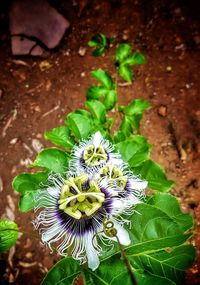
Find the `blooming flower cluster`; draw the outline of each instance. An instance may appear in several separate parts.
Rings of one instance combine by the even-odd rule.
[[[109,141],[104,139],[100,132],[96,132],[90,139],[81,142],[73,148],[69,165],[69,169],[65,179],[52,173],[49,177],[48,186],[46,190],[38,190],[36,210],[42,208],[34,222],[35,227],[40,229],[42,242],[48,245],[52,250],[52,244],[56,244],[57,250],[59,254],[64,256],[69,255],[82,263],[87,262],[90,269],[95,270],[99,265],[99,256],[102,254],[101,243],[107,244],[118,241],[123,245],[130,245],[130,240],[129,235],[123,224],[130,222],[124,218],[124,215],[130,215],[133,211],[134,205],[141,202],[147,182],[140,179],[129,171],[128,166],[122,159],[119,153],[114,152],[114,147]],[[108,230],[110,225],[113,232]]]

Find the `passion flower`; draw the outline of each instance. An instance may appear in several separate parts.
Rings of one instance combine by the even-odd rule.
[[[69,170],[65,179],[59,175],[51,174],[48,180],[48,186],[46,190],[38,190],[36,197],[36,210],[41,209],[34,223],[36,229],[40,228],[41,238],[42,242],[46,244],[52,249],[53,244],[59,254],[63,256],[71,255],[74,259],[78,260],[82,263],[87,262],[90,269],[95,270],[99,265],[99,257],[102,253],[101,242],[105,244],[109,244],[113,241],[118,241],[123,245],[130,245],[129,233],[124,228],[124,224],[131,223],[123,217],[130,214],[135,210],[133,206],[140,202],[144,192],[147,183],[131,173],[128,169],[128,165],[122,159],[119,153],[114,152],[114,146],[108,141],[103,139],[101,134],[97,132],[88,140],[79,143],[72,151],[72,158],[69,164]]]

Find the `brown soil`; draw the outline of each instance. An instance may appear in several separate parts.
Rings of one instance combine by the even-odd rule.
[[[199,96],[200,88],[199,74],[200,48],[200,39],[198,18],[200,11],[199,1],[158,1],[154,0],[90,1],[86,8],[82,11],[81,18],[77,16],[77,6],[73,6],[71,1],[57,1],[58,8],[71,23],[71,29],[62,41],[59,49],[51,52],[47,58],[47,67],[43,72],[40,67],[44,59],[28,58],[12,58],[10,48],[10,41],[8,29],[7,8],[0,13],[0,38],[1,42],[0,51],[0,134],[1,138],[0,155],[0,173],[3,183],[0,204],[0,216],[14,218],[23,230],[30,232],[30,236],[24,235],[19,239],[15,248],[10,251],[9,255],[2,255],[0,263],[6,267],[5,279],[9,282],[15,284],[27,284],[38,285],[46,272],[58,259],[56,255],[52,254],[32,236],[36,234],[33,230],[31,222],[34,218],[34,213],[21,214],[17,209],[18,195],[11,189],[11,182],[14,176],[24,171],[29,171],[27,164],[36,157],[36,152],[32,146],[33,139],[37,139],[43,146],[51,145],[43,139],[43,132],[62,123],[69,112],[84,105],[86,87],[94,83],[89,74],[92,69],[102,68],[114,74],[114,68],[112,62],[115,48],[117,43],[124,41],[130,42],[134,50],[139,49],[147,58],[148,64],[136,69],[136,80],[132,86],[120,87],[120,103],[127,103],[136,98],[143,98],[149,101],[153,107],[146,112],[142,125],[142,133],[154,146],[152,154],[152,158],[163,166],[166,170],[170,179],[175,180],[176,185],[172,191],[181,203],[183,210],[192,213],[196,219],[195,235],[192,241],[197,247],[197,261],[187,275],[187,284],[200,284],[200,222],[200,194],[199,190],[200,180],[199,172],[200,162],[200,100]],[[106,53],[105,57],[93,58],[87,44],[92,35],[101,32],[114,39],[113,47]],[[78,52],[80,47],[86,48],[84,56],[80,56]]]

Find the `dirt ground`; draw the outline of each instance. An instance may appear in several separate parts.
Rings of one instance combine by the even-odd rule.
[[[174,180],[176,184],[172,191],[180,202],[183,210],[194,215],[196,224],[192,243],[196,245],[197,251],[197,261],[187,274],[187,284],[200,284],[200,177],[199,173],[200,165],[200,82],[199,78],[200,48],[200,23],[198,19],[200,12],[200,3],[196,1],[186,1],[170,0],[160,1],[152,0],[90,1],[78,18],[78,6],[74,1],[57,1],[57,8],[71,22],[71,26],[58,49],[50,52],[47,58],[14,58],[11,54],[7,12],[7,7],[1,7],[0,18],[0,157],[0,216],[15,219],[22,229],[30,233],[21,237],[14,248],[7,254],[1,256],[0,263],[1,271],[0,276],[4,272],[4,281],[1,276],[1,284],[25,284],[38,285],[46,272],[59,258],[54,254],[50,254],[48,249],[41,245],[31,223],[34,218],[34,212],[24,214],[19,212],[17,207],[18,201],[18,195],[11,189],[11,182],[14,176],[25,171],[29,171],[28,164],[35,158],[38,147],[51,145],[43,137],[44,132],[62,123],[69,112],[84,105],[86,88],[94,82],[89,73],[92,69],[102,68],[114,74],[113,60],[116,45],[121,42],[130,42],[134,50],[139,50],[144,54],[148,61],[147,65],[136,68],[136,80],[132,85],[119,88],[120,98],[120,103],[127,103],[136,98],[143,98],[151,103],[152,108],[146,112],[142,124],[142,133],[154,146],[151,157],[165,168],[170,179]],[[97,58],[92,57],[90,48],[86,44],[93,34],[101,32],[114,39],[113,45],[104,57]],[[47,61],[46,67],[42,69],[41,62]],[[80,47],[84,54],[80,56]]]

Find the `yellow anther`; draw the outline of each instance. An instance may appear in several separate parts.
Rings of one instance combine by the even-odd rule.
[[[79,204],[78,205],[78,210],[82,211],[80,212],[85,212],[86,210],[91,208],[91,203],[89,206],[85,203],[81,203]]]
[[[102,204],[103,203],[105,199],[105,195],[102,193],[104,195],[99,196],[101,195],[96,196],[97,200]]]
[[[82,217],[82,215],[80,211],[79,210],[73,211],[73,208],[72,207],[68,207],[64,209],[64,212],[74,218],[78,220]]]
[[[84,196],[78,196],[77,198],[78,202],[83,202],[84,201],[86,197]]]
[[[61,199],[68,197],[69,193],[69,186],[68,185],[64,185],[61,190],[60,200]]]
[[[101,193],[101,191],[98,185],[95,181],[90,181],[89,185],[90,185],[89,193],[90,192],[96,192]]]
[[[91,209],[87,209],[85,210],[85,214],[88,216],[90,216],[96,212],[101,206],[103,204],[97,203],[99,202],[95,202],[91,204],[92,208]]]

